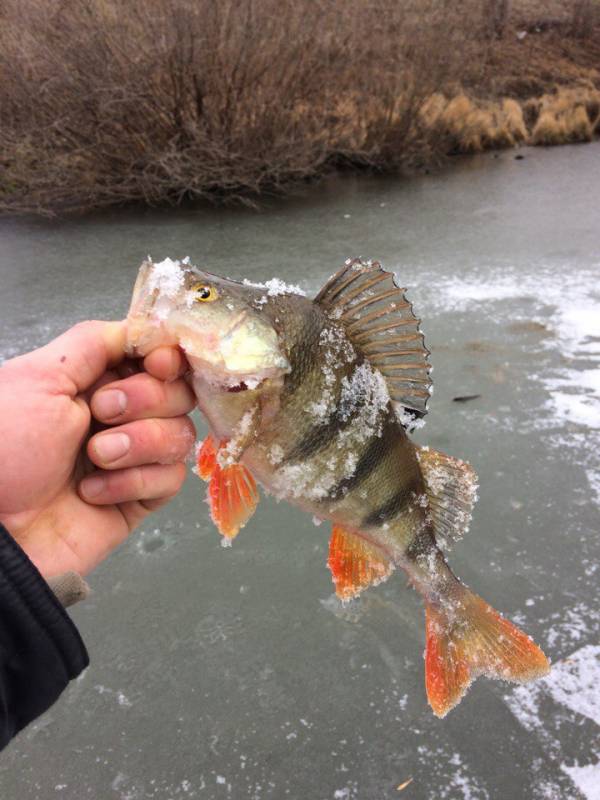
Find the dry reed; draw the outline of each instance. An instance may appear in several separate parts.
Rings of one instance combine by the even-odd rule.
[[[537,145],[554,145],[570,143],[591,141],[594,135],[594,130],[597,125],[600,106],[600,92],[587,85],[566,89],[560,88],[554,93],[548,94],[539,99],[539,112],[531,133],[531,143]]]

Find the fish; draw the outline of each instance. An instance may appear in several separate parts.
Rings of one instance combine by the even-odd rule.
[[[450,568],[446,552],[468,530],[479,484],[471,464],[416,443],[411,437],[427,413],[432,387],[430,354],[405,289],[377,261],[349,258],[312,299],[277,279],[261,284],[220,277],[183,261],[143,262],[135,284],[127,324],[127,352],[141,357],[160,344],[178,345],[190,364],[190,381],[210,432],[197,451],[197,472],[208,484],[209,510],[225,545],[230,545],[255,512],[259,499],[259,487],[332,525],[327,562],[338,598],[345,601],[386,580],[400,567],[423,599],[425,608],[425,691],[433,713],[442,718],[461,701],[473,680],[481,675],[522,684],[549,673],[549,661],[533,640],[462,582]]]

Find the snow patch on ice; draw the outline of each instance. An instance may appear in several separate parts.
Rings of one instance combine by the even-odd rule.
[[[549,675],[531,684],[517,687],[505,699],[512,712],[528,731],[543,726],[542,721],[538,712],[543,698],[548,696],[556,703],[590,719],[600,727],[600,695],[596,689],[600,684],[600,645],[586,645],[553,666]]]
[[[597,455],[600,450],[600,285],[598,281],[600,266],[599,262],[590,268],[578,269],[569,273],[568,279],[558,276],[555,266],[540,269],[535,273],[525,274],[516,269],[506,271],[496,279],[488,274],[466,278],[450,276],[440,281],[438,276],[431,282],[436,294],[428,294],[427,301],[440,313],[466,312],[474,305],[487,304],[490,320],[503,319],[511,310],[510,300],[527,300],[532,310],[523,321],[540,323],[554,335],[544,337],[533,345],[541,353],[559,353],[563,363],[544,370],[543,374],[530,376],[541,384],[542,402],[532,423],[534,429],[552,431],[569,426],[568,433],[556,440],[556,447],[572,449],[585,458],[585,468],[590,488],[596,503],[600,506],[600,461]],[[571,430],[577,425],[594,438],[583,451]],[[502,303],[499,314],[494,317],[494,306]],[[423,283],[427,286],[427,276],[422,275]],[[506,424],[511,425],[513,420],[509,415]],[[523,319],[523,311],[517,319]]]
[[[578,765],[570,767],[561,763],[561,770],[567,774],[579,790],[587,800],[600,800],[600,762],[580,767]]]
[[[570,724],[579,727],[583,717],[600,727],[600,695],[597,690],[600,683],[600,645],[586,645],[553,666],[550,674],[534,683],[517,687],[504,698],[508,706],[522,726],[529,732],[536,732],[541,742],[552,757],[561,751],[561,740],[559,736],[564,728]],[[561,769],[568,775],[588,800],[598,800],[599,794],[589,793],[595,787],[600,787],[600,767],[596,758],[593,764],[571,767],[561,764]],[[548,715],[548,703],[554,703],[563,712],[552,716]],[[572,713],[570,717],[564,718],[564,710]]]

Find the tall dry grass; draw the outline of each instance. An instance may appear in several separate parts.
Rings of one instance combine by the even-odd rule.
[[[523,144],[547,146],[590,141],[600,132],[600,91],[588,82],[572,87],[555,87],[553,91],[527,100],[522,104],[513,98],[490,100],[473,99],[461,92],[450,98],[440,93],[435,93],[425,100],[419,111],[420,123],[438,141],[443,143],[448,153],[476,153],[491,149],[513,147]]]
[[[535,120],[531,134],[531,143],[538,145],[556,145],[560,144],[591,141],[594,135],[600,128],[600,91],[588,84],[570,88],[559,87],[555,92],[543,96],[530,104],[533,111],[532,119]]]
[[[448,0],[388,0],[333,2],[321,0],[121,0],[0,0],[0,164],[0,209],[18,211],[79,210],[136,200],[151,204],[201,197],[249,198],[313,176],[333,164],[398,165],[422,156],[429,145],[413,127],[419,105],[445,79],[459,76],[462,58],[475,44],[465,30],[463,13],[477,2],[464,0],[459,13]]]

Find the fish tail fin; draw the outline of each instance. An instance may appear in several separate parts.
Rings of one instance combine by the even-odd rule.
[[[426,689],[429,703],[437,717],[444,717],[463,697],[473,680],[479,675],[486,675],[493,678],[522,683],[534,680],[548,673],[551,666],[542,650],[522,631],[470,590],[461,587],[460,593],[452,605],[444,606],[436,602],[426,602],[426,644],[425,659]]]

